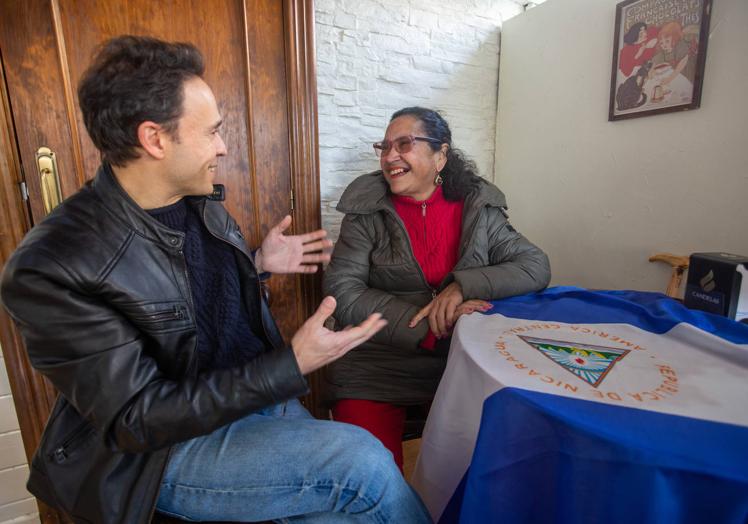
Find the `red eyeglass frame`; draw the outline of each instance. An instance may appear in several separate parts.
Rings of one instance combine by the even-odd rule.
[[[391,141],[387,140],[383,140],[379,142],[374,143],[373,147],[377,156],[386,155],[394,147],[396,151],[400,154],[406,153],[412,150],[412,148],[416,141],[424,141],[432,143],[441,144],[440,140],[434,138],[421,136],[409,135],[405,135],[396,138]]]

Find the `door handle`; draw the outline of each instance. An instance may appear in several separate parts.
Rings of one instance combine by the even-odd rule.
[[[36,159],[39,175],[45,214],[49,214],[62,201],[55,153],[49,148],[42,146],[36,151]]]

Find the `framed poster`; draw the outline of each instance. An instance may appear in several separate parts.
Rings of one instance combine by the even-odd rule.
[[[615,33],[609,108],[609,121],[698,108],[700,103],[712,0],[625,0],[616,6]]]

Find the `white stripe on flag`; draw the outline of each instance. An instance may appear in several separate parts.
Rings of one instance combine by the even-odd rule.
[[[732,343],[685,323],[678,324],[665,334],[655,334],[627,324],[570,324],[562,322],[518,319],[496,314],[487,315],[474,314],[460,318],[455,331],[447,367],[436,394],[426,427],[412,482],[436,520],[440,516],[470,463],[481,418],[483,401],[501,388],[508,386],[615,405],[748,426],[748,412],[743,405],[748,391],[748,346]]]

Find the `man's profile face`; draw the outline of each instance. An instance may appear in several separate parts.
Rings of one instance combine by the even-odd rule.
[[[195,195],[206,195],[212,193],[218,157],[226,155],[226,147],[219,133],[219,127],[222,121],[214,96],[210,88],[201,78],[196,77],[188,80],[183,84],[184,94],[182,115],[179,120],[176,136],[170,142],[168,160],[170,164],[167,175],[167,180],[175,194],[180,196]]]

